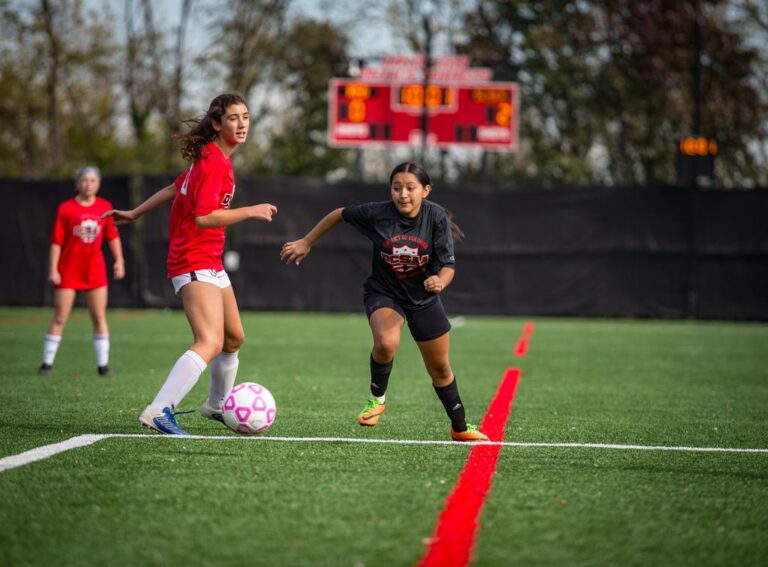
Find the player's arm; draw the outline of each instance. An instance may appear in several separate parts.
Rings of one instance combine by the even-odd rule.
[[[124,278],[125,274],[124,259],[121,240],[119,237],[108,241],[108,245],[113,258],[113,276],[115,280],[120,280]]]
[[[195,222],[198,227],[203,228],[215,228],[232,225],[247,220],[259,220],[267,222],[271,222],[272,218],[277,212],[277,207],[271,204],[267,203],[231,209],[218,209],[206,215],[195,217]]]
[[[433,253],[437,260],[439,266],[438,273],[426,278],[423,285],[427,291],[434,293],[441,293],[453,280],[455,274],[453,241],[451,235],[451,223],[450,216],[446,215],[437,220],[434,228]]]
[[[146,213],[167,203],[173,200],[177,192],[177,188],[175,184],[171,184],[155,193],[135,208],[131,210],[117,210],[113,209],[104,213],[101,217],[103,219],[109,216],[114,218],[115,225],[120,225],[129,223],[134,221]]]
[[[323,236],[343,221],[342,214],[342,208],[338,208],[328,214],[322,219],[302,238],[295,241],[285,243],[281,249],[280,258],[288,264],[294,261],[297,266],[308,255],[313,244]]]
[[[443,266],[436,275],[431,276],[424,281],[424,286],[426,290],[435,293],[441,293],[453,280],[455,274],[455,270],[453,266]]]
[[[49,281],[53,284],[58,286],[61,282],[61,277],[58,269],[58,265],[61,253],[61,245],[53,243],[50,245],[49,258]]]

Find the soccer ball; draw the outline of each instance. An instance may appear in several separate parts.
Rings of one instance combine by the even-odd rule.
[[[234,386],[226,395],[223,406],[223,419],[225,424],[235,432],[245,434],[254,434],[262,432],[269,428],[274,421],[276,414],[276,405],[273,396],[264,386],[250,382],[246,382]]]

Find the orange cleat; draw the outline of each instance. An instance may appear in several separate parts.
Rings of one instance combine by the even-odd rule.
[[[454,441],[465,442],[486,442],[491,441],[484,433],[480,432],[476,426],[468,424],[466,431],[460,432],[456,432],[451,427],[451,436]]]
[[[366,405],[358,416],[358,421],[360,425],[367,426],[375,426],[378,422],[380,416],[385,412],[385,403],[382,403],[375,399],[369,399]]]

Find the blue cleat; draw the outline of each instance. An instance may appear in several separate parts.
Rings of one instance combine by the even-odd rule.
[[[175,419],[175,415],[172,411],[170,407],[166,407],[159,413],[152,412],[147,408],[139,417],[139,423],[143,426],[158,432],[169,435],[181,435],[185,436],[189,434],[178,425]]]

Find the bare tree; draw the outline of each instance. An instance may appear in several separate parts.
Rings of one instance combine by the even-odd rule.
[[[147,138],[148,132],[148,121],[153,111],[157,110],[160,90],[159,78],[156,72],[157,44],[153,30],[151,8],[148,14],[144,8],[148,7],[145,1],[137,9],[144,12],[144,31],[139,28],[135,20],[136,9],[133,0],[125,0],[124,11],[124,22],[126,34],[125,73],[124,82],[126,95],[128,99],[129,114],[136,145],[140,149]],[[151,22],[148,27],[147,21]]]
[[[40,17],[47,41],[47,69],[45,85],[47,129],[49,150],[46,154],[44,168],[48,170],[54,169],[61,164],[61,152],[64,147],[60,125],[59,114],[58,93],[60,86],[60,77],[62,57],[62,49],[61,40],[55,25],[56,16],[55,11],[48,0],[41,0],[40,9]]]
[[[116,154],[122,150],[114,142],[116,108],[113,88],[115,71],[113,34],[107,23],[111,21],[106,13],[86,10],[83,0],[41,0],[36,2],[0,2],[0,117],[3,127],[0,131],[0,174],[41,176],[54,175],[70,175],[76,167],[86,161],[105,165],[111,161],[122,163]]]
[[[173,141],[173,135],[179,133],[181,124],[181,105],[184,92],[183,80],[186,60],[184,56],[187,30],[188,30],[189,20],[193,5],[193,0],[182,0],[180,23],[177,31],[173,57],[174,63],[171,84],[169,88],[167,103],[165,110],[165,119],[169,135],[166,143],[165,158],[166,168],[171,169],[175,147]]]
[[[225,89],[239,92],[250,101],[257,90],[261,96],[270,90],[270,85],[275,83],[276,66],[275,61],[281,57],[281,39],[285,27],[287,12],[290,0],[235,0],[229,3],[229,10],[221,10],[220,6],[213,9],[210,24],[212,43],[211,48],[201,64],[210,71],[211,76],[220,75]],[[266,104],[253,104],[249,105],[252,127],[259,123],[268,113]]]

